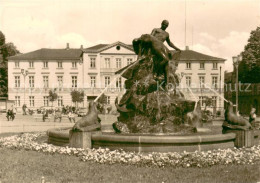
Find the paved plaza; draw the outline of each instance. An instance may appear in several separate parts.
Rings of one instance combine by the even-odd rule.
[[[54,123],[54,118],[51,114],[50,116],[50,120],[46,120],[46,122],[43,122],[41,118],[36,120],[33,115],[27,115],[17,114],[14,120],[15,121],[7,121],[6,114],[1,112],[0,117],[0,133],[17,132],[28,132],[45,131],[51,128],[62,127],[72,127],[75,123],[71,123],[67,117],[63,117],[61,122],[56,122],[60,120],[55,121]],[[101,122],[102,126],[107,126],[111,124],[116,121],[116,116],[112,115],[99,115],[102,121]],[[76,117],[76,121],[80,119],[80,117]]]

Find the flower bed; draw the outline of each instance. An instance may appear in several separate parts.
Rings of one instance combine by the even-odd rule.
[[[11,137],[0,138],[0,147],[2,148],[21,149],[30,150],[52,154],[56,153],[68,155],[75,156],[79,157],[81,161],[94,161],[94,162],[111,164],[118,163],[135,165],[150,166],[157,166],[162,167],[166,166],[179,167],[206,167],[216,165],[241,164],[254,164],[260,162],[260,146],[256,146],[249,148],[236,148],[221,150],[206,151],[198,152],[185,152],[179,153],[175,152],[165,153],[142,153],[126,152],[122,150],[117,150],[111,151],[108,149],[101,149],[103,148],[95,149],[85,149],[64,147],[60,147],[52,145],[45,143],[38,143],[36,138],[40,138],[46,134],[42,133],[25,133],[25,134],[10,136]]]

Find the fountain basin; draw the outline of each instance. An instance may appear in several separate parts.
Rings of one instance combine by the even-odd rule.
[[[59,146],[69,146],[69,129],[70,131],[71,127],[62,127],[60,128],[54,128],[47,130],[48,142],[50,144],[56,145]]]
[[[110,134],[92,135],[92,147],[97,148],[101,147],[104,148],[108,148],[111,150],[122,149],[126,151],[145,152],[181,152],[185,151],[189,152],[198,151],[204,151],[216,149],[220,149],[233,148],[234,146],[234,141],[236,136],[233,132],[228,134],[206,135],[182,136],[170,136],[162,135],[158,136],[154,135],[153,136],[149,135],[126,135]]]
[[[150,135],[132,134],[128,135],[107,133],[100,134],[92,134],[91,138],[92,142],[92,148],[108,148],[111,150],[122,149],[126,151],[145,152],[181,152],[185,151],[189,152],[198,151],[204,151],[216,149],[220,149],[233,148],[236,134],[232,133],[224,134],[200,135],[181,136],[167,135]],[[60,146],[69,146],[69,128],[55,128],[47,130],[48,139],[48,143]]]

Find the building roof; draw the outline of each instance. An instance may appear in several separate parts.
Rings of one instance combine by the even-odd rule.
[[[132,45],[130,45],[123,43],[119,41],[111,44],[100,44],[87,48],[83,50],[85,54],[86,53],[98,53],[108,49],[112,47],[120,45],[121,46],[132,51],[133,51],[133,49]]]
[[[40,60],[77,60],[81,57],[83,52],[86,53],[98,53],[108,49],[112,47],[120,45],[121,46],[132,51],[134,51],[132,45],[125,44],[119,41],[112,44],[100,44],[84,49],[53,49],[43,48],[38,50],[23,54],[21,54],[9,57],[8,60]],[[180,57],[180,61],[225,61],[225,59],[211,56],[204,54],[191,50],[183,50],[181,53]],[[171,51],[174,52],[176,51]]]
[[[211,56],[204,54],[191,50],[184,50],[181,52],[180,59],[182,61],[225,61],[225,59],[212,56]],[[100,44],[87,48],[83,50],[86,53],[98,53],[110,48],[114,46],[115,46],[119,45],[129,49],[132,51],[133,51],[133,47],[132,45],[128,45],[118,41],[118,42],[111,44]],[[174,50],[173,52],[175,52]]]
[[[98,50],[103,48],[109,45],[110,44],[100,44],[90,47],[87,48],[83,50],[85,51],[88,50]]]
[[[70,49],[72,48],[66,49],[53,49],[43,48],[41,49],[27,53],[9,57],[8,60],[79,60],[82,55],[82,50],[80,49]]]
[[[180,61],[225,61],[225,59],[211,56],[204,54],[191,50],[182,50],[180,57]],[[175,52],[177,51],[173,51],[171,52]]]

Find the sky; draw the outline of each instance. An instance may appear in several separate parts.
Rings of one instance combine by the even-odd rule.
[[[0,30],[5,34],[7,42],[13,42],[21,53],[25,53],[43,48],[65,48],[66,43],[70,43],[70,48],[80,48],[81,44],[85,48],[102,43],[107,44],[119,41],[127,44],[131,44],[132,40],[146,33],[151,33],[152,29],[160,27],[162,20],[167,19],[170,23],[167,32],[169,32],[171,41],[178,47],[184,50],[186,45],[192,50],[206,54],[226,59],[225,67],[227,71],[232,71],[232,56],[236,56],[243,51],[244,47],[247,43],[251,31],[256,29],[260,24],[260,0],[152,0],[25,0],[0,0]],[[186,32],[185,29],[185,16],[186,18]],[[185,11],[185,3],[186,5],[186,14]]]

